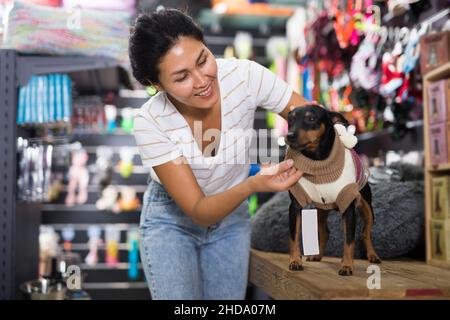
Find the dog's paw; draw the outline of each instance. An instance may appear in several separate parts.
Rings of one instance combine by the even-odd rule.
[[[370,263],[381,264],[382,261],[381,260],[376,254],[373,254],[368,256],[368,260]]]
[[[353,268],[350,266],[342,266],[340,270],[338,272],[339,275],[344,276],[349,276],[353,275]]]
[[[303,267],[301,262],[297,261],[294,261],[290,262],[289,266],[289,270],[294,271],[299,271],[303,270]]]
[[[322,256],[320,255],[315,255],[313,256],[309,256],[307,257],[307,261],[316,262],[318,262],[322,260]]]

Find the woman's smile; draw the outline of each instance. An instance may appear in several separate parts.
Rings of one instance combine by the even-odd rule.
[[[215,80],[211,81],[205,89],[194,95],[201,98],[202,99],[208,99],[212,97],[214,93],[213,83],[214,81]]]

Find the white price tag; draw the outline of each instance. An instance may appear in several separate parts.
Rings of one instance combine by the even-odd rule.
[[[307,256],[314,255],[318,255],[319,253],[318,225],[317,218],[317,209],[302,209],[302,235],[303,251],[303,255]]]

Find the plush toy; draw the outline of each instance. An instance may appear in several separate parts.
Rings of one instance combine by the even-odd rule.
[[[64,186],[61,180],[62,179],[55,179],[50,185],[47,194],[47,198],[49,202],[56,202],[59,197],[59,196],[64,189]]]
[[[88,155],[85,149],[80,148],[76,147],[72,154],[72,164],[69,170],[69,179],[68,192],[65,201],[66,205],[72,206],[76,203],[79,204],[83,204],[87,202],[88,196],[87,189],[89,181],[89,173],[86,167],[86,163],[88,162]],[[78,196],[76,194],[78,188]]]
[[[120,157],[121,159],[119,163],[119,169],[120,175],[124,178],[128,178],[132,175],[133,169],[133,162],[132,160],[134,156],[134,148],[128,147],[122,147],[120,150]]]
[[[356,145],[358,141],[356,135],[355,137],[356,128],[354,125],[350,125],[346,128],[344,125],[340,124],[335,124],[334,127],[339,136],[340,139],[344,145],[347,149],[352,149]]]
[[[110,185],[103,190],[101,198],[97,200],[96,204],[96,208],[99,210],[113,210],[116,204],[118,195],[118,191],[116,187]]]
[[[99,185],[102,191],[110,184],[112,180],[113,170],[113,166],[111,160],[113,155],[113,151],[111,147],[105,146],[101,146],[97,148],[96,156],[95,171],[95,184]]]
[[[120,191],[121,194],[119,200],[118,200],[116,205],[113,209],[114,213],[119,213],[125,211],[133,211],[138,209],[140,205],[140,201],[139,200],[136,196],[136,192],[134,188],[127,186],[123,186]]]
[[[50,260],[58,255],[59,251],[58,243],[59,241],[59,236],[52,227],[46,226],[40,226],[39,243],[39,275],[42,276],[48,274],[49,268],[48,268]]]

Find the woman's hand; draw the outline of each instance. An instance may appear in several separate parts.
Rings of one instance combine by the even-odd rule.
[[[276,165],[268,166],[262,168],[260,172],[256,175],[249,178],[251,187],[254,192],[273,192],[286,191],[299,180],[303,173],[297,170],[293,165],[293,161],[290,159],[282,162]]]

